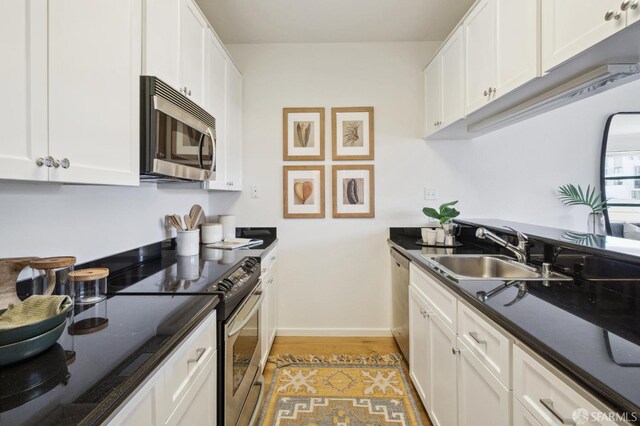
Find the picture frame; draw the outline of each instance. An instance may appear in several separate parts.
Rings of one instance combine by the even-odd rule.
[[[375,217],[375,174],[374,165],[332,165],[333,218],[371,218]]]
[[[366,160],[374,160],[374,107],[333,107],[332,112],[332,160],[337,161]]]
[[[299,108],[283,108],[283,157],[284,161],[323,161],[325,158],[325,109],[318,107],[303,107]]]
[[[325,166],[306,165],[304,166],[283,166],[283,218],[325,218]]]

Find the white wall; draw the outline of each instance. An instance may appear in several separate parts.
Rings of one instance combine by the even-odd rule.
[[[0,182],[0,258],[9,257],[74,255],[81,262],[99,258],[162,240],[170,236],[163,223],[165,214],[172,213],[186,214],[194,203],[200,203],[206,212],[209,207],[210,196],[205,191],[186,189],[175,190],[157,189],[155,184],[143,184],[139,187],[82,186],[39,183],[14,183]]]
[[[220,211],[237,213],[239,225],[277,226],[280,239],[279,258],[279,326],[281,334],[385,335],[389,333],[388,248],[386,241],[389,226],[421,222],[418,213],[423,206],[421,188],[428,175],[427,145],[420,138],[423,127],[422,70],[438,43],[326,44],[234,45],[228,46],[244,75],[244,194],[214,194],[214,203]],[[327,159],[331,157],[330,107],[335,106],[375,106],[375,127],[376,219],[331,219],[331,160],[326,161],[326,197],[327,219],[282,219],[282,107],[325,106]],[[252,185],[259,185],[260,198],[252,199],[247,189]]]
[[[617,88],[527,120],[471,141],[439,141],[427,143],[428,157],[441,160],[435,166],[440,175],[441,199],[459,198],[461,211],[465,217],[491,217],[583,231],[587,230],[586,219],[588,208],[563,206],[556,198],[554,190],[560,185],[569,183],[599,185],[599,175],[601,148],[604,126],[609,115],[622,111],[636,111],[640,109],[640,80]]]
[[[416,43],[372,44],[232,45],[228,47],[244,73],[244,194],[214,194],[214,204],[219,211],[237,213],[239,225],[277,226],[280,238],[279,294],[279,325],[281,334],[375,335],[388,333],[389,323],[389,272],[386,239],[389,226],[423,225],[422,207],[458,198],[464,217],[492,217],[581,230],[586,229],[586,210],[580,207],[565,207],[556,200],[553,190],[559,185],[571,182],[580,184],[597,183],[602,131],[607,115],[622,110],[637,110],[640,97],[640,81],[529,120],[472,141],[422,141],[423,93],[422,70],[437,45]],[[330,147],[330,106],[374,106],[376,123],[376,219],[331,219],[330,160],[326,161],[327,219],[282,219],[282,107],[325,106],[327,143]],[[423,201],[423,187],[436,187],[439,191],[439,200],[432,202]],[[252,199],[247,191],[251,185],[259,185],[260,199]]]

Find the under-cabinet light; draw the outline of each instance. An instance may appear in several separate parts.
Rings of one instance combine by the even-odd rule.
[[[640,77],[640,64],[634,63],[632,64],[610,64],[601,66],[590,71],[507,110],[473,124],[468,125],[467,130],[472,133],[479,132],[494,127],[500,127],[511,124],[580,99],[588,97],[614,87],[624,79]]]

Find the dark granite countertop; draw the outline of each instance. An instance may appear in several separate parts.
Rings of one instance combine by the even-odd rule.
[[[587,274],[574,276],[574,282],[553,282],[549,287],[538,281],[528,282],[526,297],[507,307],[518,295],[518,286],[510,287],[484,303],[479,297],[478,292],[487,292],[502,285],[506,281],[452,281],[430,268],[422,257],[443,249],[424,248],[416,244],[415,234],[392,228],[389,244],[426,272],[435,277],[455,293],[528,346],[545,359],[582,385],[617,412],[640,413],[640,308],[640,266],[612,262],[599,268],[613,271],[590,280]],[[489,254],[498,252],[496,245],[481,243],[472,239],[466,239],[462,247],[448,250],[449,254]],[[591,265],[595,260],[591,251],[565,253],[558,249],[557,264],[576,262],[583,268],[587,259]],[[548,231],[539,241],[534,233],[529,234],[533,244],[554,244]],[[490,223],[495,230],[508,222],[481,220],[483,227]],[[519,226],[519,230],[526,232],[532,230]],[[474,222],[464,221],[470,226]]]
[[[76,306],[74,322],[97,317],[107,317],[108,326],[89,334],[71,336],[66,329],[54,347],[28,360],[0,368],[0,425],[85,425],[100,424],[126,400],[128,396],[154,372],[162,362],[201,321],[215,309],[220,300],[217,294],[205,294],[201,291],[247,257],[264,257],[278,243],[274,234],[259,234],[264,244],[247,249],[211,251],[202,246],[199,278],[191,281],[180,280],[180,265],[171,241],[150,245],[81,265],[75,268],[106,266],[113,272],[109,278],[110,285],[125,277],[130,285],[140,286],[146,275],[136,275],[142,272],[148,276],[163,270],[172,276],[172,281],[184,284],[159,290],[158,295],[127,293],[126,288],[112,292],[106,300],[90,307]],[[69,351],[75,352],[75,358],[66,366]]]

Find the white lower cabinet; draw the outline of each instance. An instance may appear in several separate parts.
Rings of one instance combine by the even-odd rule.
[[[435,313],[416,286],[410,285],[409,292],[409,300],[410,376],[425,407],[433,424],[444,426],[456,424],[457,420],[456,397],[457,390],[456,369],[456,335]]]
[[[117,414],[109,423],[110,426],[155,426],[163,423],[159,417],[162,397],[161,393],[163,389],[162,382],[163,377],[161,372],[157,372],[140,390],[139,389],[133,397]]]
[[[511,392],[506,388],[499,381],[465,345],[462,340],[458,339],[459,352],[458,372],[458,426],[492,426],[509,424],[511,404]]]
[[[211,425],[215,424],[217,409],[216,404],[217,386],[216,325],[216,313],[213,312],[194,330],[154,374],[113,417],[107,424],[111,426],[129,425],[133,426],[186,425],[204,424]]]
[[[216,368],[216,357],[214,353],[203,366],[202,369],[182,399],[164,424],[169,426],[178,425],[190,426],[191,425],[214,425],[216,421],[216,397],[217,393]]]
[[[513,353],[513,365],[514,377],[513,388],[514,396],[534,417],[541,425],[577,424],[575,418],[581,420],[580,424],[589,425],[612,425],[616,422],[606,420],[609,410],[603,407],[599,408],[578,392],[575,384],[553,372],[518,346],[514,346]],[[588,415],[582,422],[582,415]]]
[[[426,408],[429,404],[427,397],[429,395],[427,391],[429,382],[428,363],[428,335],[429,327],[427,313],[427,305],[419,293],[410,285],[409,292],[409,327],[410,375],[418,394]]]
[[[263,370],[266,365],[267,359],[277,333],[277,300],[278,296],[277,275],[277,261],[276,248],[274,248],[263,261],[262,266],[264,271],[261,276],[264,296],[260,313],[260,333],[262,345],[261,350],[261,366]]]
[[[574,382],[523,349],[511,335],[455,296],[448,288],[412,263],[410,270],[409,304],[410,376],[433,424],[440,426],[520,426],[576,424],[595,425],[611,425],[615,423],[606,419],[611,410]],[[455,303],[450,303],[453,296]]]
[[[513,409],[513,420],[512,422],[513,426],[541,426],[541,423],[537,421],[533,415],[516,399],[514,398],[512,399]]]
[[[433,424],[440,426],[457,425],[457,379],[456,334],[446,326],[444,322],[436,315],[432,314],[429,318],[429,331],[428,346],[430,363],[429,368],[430,372],[429,389],[430,394],[428,412]]]

